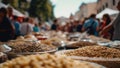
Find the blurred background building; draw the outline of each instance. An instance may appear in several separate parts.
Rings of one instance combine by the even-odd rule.
[[[91,3],[82,3],[79,10],[75,13],[75,17],[79,18],[77,19],[82,19],[86,17],[87,17],[91,16],[89,15],[93,13],[97,14],[104,10],[104,9],[108,8],[113,10],[117,10],[116,6],[117,4],[120,0],[98,0],[97,2]]]
[[[95,13],[96,15],[97,11],[97,8],[96,10],[97,3],[95,2],[93,3],[82,3],[81,7],[80,5],[80,10],[74,15],[80,18],[78,19],[86,18],[84,17],[88,17],[92,14],[90,13]]]
[[[105,8],[109,8],[112,9],[117,10],[116,6],[117,4],[120,0],[98,0],[97,3],[97,13],[98,13],[105,9]]]

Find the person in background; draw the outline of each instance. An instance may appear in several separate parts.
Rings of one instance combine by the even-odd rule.
[[[77,28],[79,21],[78,20],[74,20],[73,23],[72,27],[73,26],[72,30],[74,31],[72,32],[77,32]]]
[[[31,33],[33,30],[34,29],[30,27],[32,26],[28,25],[31,24],[27,21],[29,21],[29,18],[25,18],[23,23],[21,23],[20,31],[22,35],[25,35]]]
[[[32,18],[30,17],[28,21],[28,22],[30,26],[30,28],[34,29],[32,28],[35,26],[35,22],[34,18]],[[33,30],[32,29],[32,31],[33,31]]]
[[[69,24],[71,23],[67,22],[66,23],[63,27],[63,31],[65,32],[69,32],[70,28],[69,29]]]
[[[81,21],[77,21],[78,25],[77,23],[77,32],[82,32],[82,27],[83,25]]]
[[[116,6],[119,11],[119,14],[118,15],[110,24],[103,28],[104,29],[100,32],[100,36],[101,35],[107,32],[113,27],[114,27],[114,31],[113,35],[112,40],[120,40],[120,1],[119,1],[117,6]]]
[[[7,9],[2,7],[1,9],[0,7],[0,41],[5,42],[10,40],[13,39],[15,30],[14,31],[14,27],[11,22],[7,16]]]
[[[14,17],[13,12],[13,8],[10,6],[7,7],[8,14],[8,18],[12,21],[13,19],[13,15]]]
[[[33,28],[34,33],[35,32],[39,32],[40,30],[38,25],[37,22]]]
[[[106,26],[109,25],[110,21],[111,23],[111,19],[109,15],[110,14],[104,14],[102,19],[103,19],[102,23],[100,27],[100,31],[101,30]],[[108,31],[108,32],[103,34],[103,36],[102,34],[103,38],[110,39],[112,38],[113,32],[113,27],[112,29]]]
[[[20,24],[17,19],[18,17],[17,16],[13,16],[13,21],[12,21],[15,28],[15,35],[14,39],[16,39],[19,35],[20,37]]]
[[[98,21],[96,20],[96,14],[91,14],[90,18],[89,19],[85,21],[85,23],[83,24],[82,31],[87,31],[89,35],[90,34],[90,35],[95,35],[95,36],[98,36],[98,31],[99,31],[99,24]],[[91,29],[92,28],[92,34],[91,34],[91,32],[89,33],[88,29]],[[89,27],[91,27],[89,28]],[[91,30],[90,31],[91,31]]]
[[[56,31],[58,27],[58,20],[56,18],[53,22],[52,27],[51,25],[51,30],[55,30]]]

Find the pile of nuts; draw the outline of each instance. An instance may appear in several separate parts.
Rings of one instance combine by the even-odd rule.
[[[31,42],[14,42],[16,43],[9,42],[11,43],[7,43],[12,49],[11,53],[12,52],[17,53],[30,52],[40,52],[49,51],[55,49],[56,49],[56,47],[52,45],[40,44],[41,43]]]
[[[46,54],[42,54],[44,55],[35,55],[23,56],[13,59],[10,61],[8,61],[4,63],[0,64],[0,68],[102,68],[102,66],[100,65],[95,65],[89,62],[82,61],[80,62],[81,61],[72,60],[72,59],[61,56],[52,55]]]
[[[120,50],[112,48],[110,48],[102,46],[88,46],[84,47],[77,49],[69,51],[66,51],[64,54],[68,56],[77,56],[90,57],[100,57],[104,58],[102,57],[107,58],[120,58]]]
[[[98,45],[95,43],[93,43],[85,41],[78,41],[80,42],[73,43],[67,46],[70,47],[80,47],[89,46]]]

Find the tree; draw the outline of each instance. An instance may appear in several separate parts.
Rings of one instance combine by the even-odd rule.
[[[28,2],[28,0],[3,0],[1,1],[5,4],[9,4],[15,8],[23,13],[26,11],[28,11],[30,16],[33,17],[37,17],[43,19],[41,20],[46,20],[46,21],[50,19],[54,18],[54,12],[53,11],[54,7],[51,2],[50,0],[31,0],[31,2]]]
[[[28,11],[30,15],[30,16],[35,17],[42,17],[42,19],[47,21],[50,17],[51,18],[52,15],[53,17],[52,13],[53,9],[52,2],[51,4],[50,0],[32,0],[30,4],[30,7]]]
[[[3,3],[7,5],[8,4],[9,4],[15,8],[19,7],[18,6],[18,0],[2,0]]]

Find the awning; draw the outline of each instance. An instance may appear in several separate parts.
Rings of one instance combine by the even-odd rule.
[[[112,15],[118,14],[120,12],[118,10],[114,10],[109,8],[107,8],[105,9],[96,15],[96,18],[102,18],[103,15],[107,13],[107,14]]]
[[[15,15],[19,17],[24,17],[26,16],[19,11],[13,8],[13,15]],[[3,7],[7,8],[8,6],[0,2],[0,8]]]

